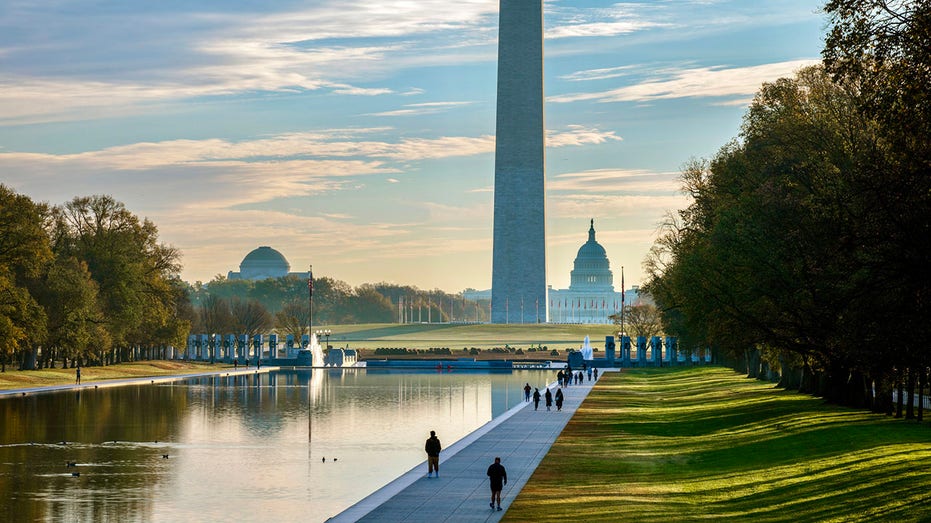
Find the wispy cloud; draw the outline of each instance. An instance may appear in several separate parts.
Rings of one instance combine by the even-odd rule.
[[[580,71],[567,75],[562,76],[559,78],[571,81],[582,81],[601,80],[621,77],[629,75],[637,70],[639,66],[633,65],[623,66],[609,68],[595,69]]]
[[[606,143],[610,141],[622,141],[621,137],[617,136],[615,131],[602,131],[596,128],[579,125],[569,125],[566,131],[560,131],[548,130],[547,134],[546,141],[548,147],[557,147],[576,146]]]
[[[745,97],[758,91],[762,83],[793,75],[800,68],[818,63],[817,59],[806,59],[744,67],[730,67],[722,66],[698,67],[658,72],[655,78],[637,84],[609,90],[585,93],[575,93],[548,97],[546,101],[554,103],[565,103],[583,101],[612,102],[645,102],[662,99],[739,96]]]
[[[548,184],[548,191],[566,193],[576,192],[640,194],[674,194],[679,192],[679,173],[660,172],[632,169],[596,169],[586,171],[567,173],[555,176]]]
[[[372,113],[368,113],[367,116],[393,117],[398,116],[415,116],[419,115],[440,113],[453,108],[470,105],[474,102],[462,101],[455,102],[430,102],[414,104],[405,104],[402,109]]]

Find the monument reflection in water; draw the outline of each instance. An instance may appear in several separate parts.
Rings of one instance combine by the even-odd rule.
[[[523,383],[542,387],[549,374],[538,371],[516,371],[505,373],[414,373],[316,369],[198,379],[163,385],[144,385],[0,399],[0,521],[325,521],[424,460],[423,442],[434,429],[446,447],[522,400]]]

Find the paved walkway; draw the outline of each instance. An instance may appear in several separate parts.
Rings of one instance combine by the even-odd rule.
[[[513,408],[442,452],[440,458],[441,477],[437,478],[426,478],[426,461],[338,515],[329,519],[328,523],[370,522],[375,523],[498,522],[588,393],[594,381],[564,388],[565,401],[562,412],[546,411],[542,399],[539,412],[534,410],[531,402]],[[500,456],[507,471],[509,481],[502,491],[502,511],[489,509],[490,491],[486,471],[496,456]]]
[[[225,369],[200,373],[116,379],[111,379],[79,384],[70,384],[40,387],[0,390],[0,398],[7,396],[24,396],[33,394],[88,389],[93,389],[150,383],[163,383],[207,376],[229,376],[264,373],[280,369],[275,366],[263,366],[257,369],[253,367],[235,370],[231,369]]]

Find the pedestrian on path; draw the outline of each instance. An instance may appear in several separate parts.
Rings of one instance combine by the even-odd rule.
[[[442,448],[440,441],[436,436],[434,431],[430,431],[430,438],[427,439],[425,445],[425,451],[428,457],[428,478],[432,477],[434,470],[438,479],[439,475],[439,455]]]
[[[553,398],[552,394],[549,388],[547,388],[545,392],[545,400],[546,410],[550,412],[552,406]]]
[[[81,382],[81,367],[79,366],[77,367],[76,368],[76,384],[80,384]]]
[[[556,393],[555,394],[555,399],[557,410],[557,411],[561,411],[562,405],[563,405],[564,397],[563,393],[561,389],[557,389]]]
[[[539,392],[538,388],[535,388],[533,394],[534,410],[536,411],[538,408],[541,397],[541,395]]]
[[[531,387],[528,382],[527,384],[526,382],[524,389],[525,401],[529,402],[530,401],[531,393]]]
[[[596,380],[597,382],[598,376],[598,370],[597,367],[594,371],[594,380]]]
[[[495,509],[497,503],[497,510],[501,512],[501,493],[503,486],[507,484],[507,474],[505,469],[501,463],[501,457],[495,457],[494,463],[489,466],[486,474],[490,478],[491,498],[490,508]]]
[[[592,381],[592,370],[593,369],[589,368],[587,370],[587,379],[588,381]]]

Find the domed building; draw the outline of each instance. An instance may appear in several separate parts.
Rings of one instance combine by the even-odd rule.
[[[580,292],[609,293],[614,292],[613,281],[613,276],[605,249],[595,240],[595,232],[592,218],[588,236],[588,241],[580,247],[574,262],[574,267],[570,274],[570,291]]]
[[[554,289],[550,287],[548,291],[549,307],[549,322],[559,323],[611,324],[609,316],[619,311],[622,305],[621,292],[616,292],[613,283],[613,275],[605,249],[596,241],[594,223],[592,219],[587,240],[579,249],[570,274],[570,285],[568,289]]]
[[[308,273],[290,273],[291,266],[285,257],[278,251],[268,246],[260,246],[247,254],[240,264],[238,272],[230,271],[227,278],[231,280],[238,279],[255,281],[282,277],[290,275],[306,278]]]

